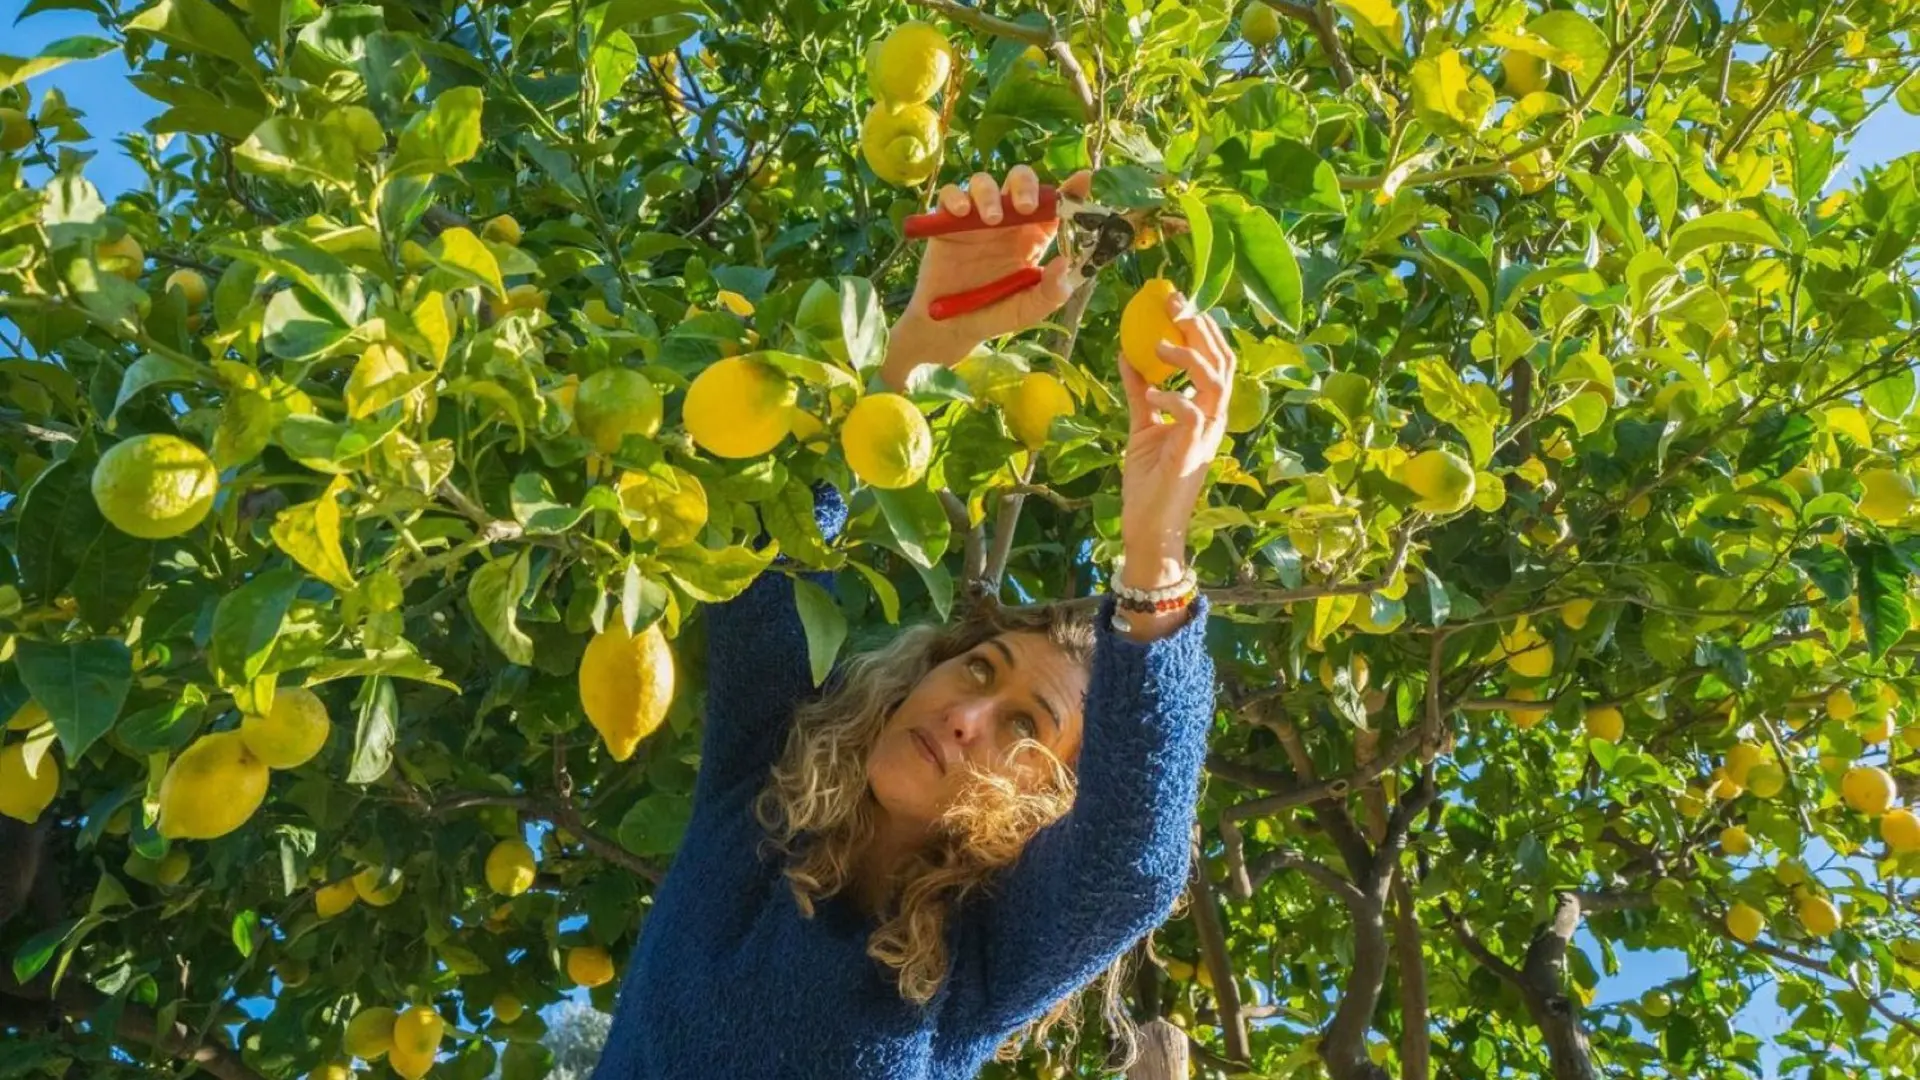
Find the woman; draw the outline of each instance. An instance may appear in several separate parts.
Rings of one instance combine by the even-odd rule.
[[[1213,668],[1203,645],[1208,608],[1184,569],[1187,527],[1223,431],[1235,359],[1218,328],[1174,297],[1188,349],[1163,344],[1160,354],[1192,377],[1193,397],[1152,388],[1121,362],[1132,422],[1122,481],[1124,557],[1114,588],[1162,591],[1168,611],[1120,611],[1110,594],[1093,620],[1059,611],[997,612],[960,625],[907,627],[882,649],[848,660],[816,695],[789,576],[775,570],[708,614],[709,702],[693,814],[683,845],[647,914],[596,1080],[971,1078],[1012,1034],[1044,1031],[1074,995],[1167,917],[1185,886],[1205,736],[1214,708]],[[1067,296],[1064,260],[1050,262],[1042,286],[979,313],[937,324],[924,317],[929,299],[994,279],[1041,256],[1053,237],[1051,222],[931,240],[911,303],[894,329],[884,375],[897,388],[916,363],[954,364],[985,338],[1030,327]],[[1000,185],[979,173],[964,191],[949,185],[938,200],[951,213],[1001,217]],[[1033,208],[1038,180],[1024,165],[1009,172],[1004,189],[1018,210]],[[845,522],[841,497],[822,485],[815,513],[829,539]],[[1109,1014],[1117,1014],[1117,980],[1109,979]],[[1082,172],[1066,188],[1084,195],[1089,178]]]

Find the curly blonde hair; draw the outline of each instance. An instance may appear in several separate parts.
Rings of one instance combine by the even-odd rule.
[[[785,875],[802,913],[812,917],[816,902],[851,886],[859,856],[873,835],[878,807],[869,790],[866,759],[891,713],[929,671],[1004,632],[1041,633],[1072,662],[1090,668],[1095,638],[1090,615],[1057,606],[1009,610],[988,602],[954,624],[907,626],[878,648],[849,658],[820,698],[801,704],[769,783],[755,799],[755,816],[770,834],[764,848],[786,861]],[[1041,763],[1026,782],[975,770],[936,825],[928,844],[907,862],[881,923],[868,938],[867,954],[893,970],[902,997],[921,1005],[931,1001],[951,966],[943,930],[964,899],[990,886],[1040,829],[1064,816],[1073,806],[1076,788],[1072,767],[1030,738],[1012,747],[1009,759],[1032,753]],[[1124,1069],[1137,1055],[1137,1032],[1121,999],[1128,959],[1124,955],[1101,975],[1101,1014],[1125,1058]],[[1061,1022],[1077,1041],[1083,987],[1007,1038],[995,1056],[1012,1061]]]

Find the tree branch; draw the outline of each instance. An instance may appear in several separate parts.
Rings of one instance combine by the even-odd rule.
[[[981,526],[970,524],[967,507],[963,501],[950,490],[942,489],[938,496],[953,531],[961,535],[963,543],[963,565],[962,584],[964,593],[971,603],[983,596],[992,594],[986,587],[986,559],[983,530]]]
[[[1243,1060],[1250,1057],[1245,1019],[1242,1014],[1231,956],[1228,951],[1223,923],[1207,872],[1200,830],[1197,823],[1194,830],[1195,839],[1190,887],[1193,893],[1192,915],[1201,946],[1202,962],[1206,964],[1213,980],[1212,992],[1217,1002],[1220,1022],[1229,1056]]]
[[[1430,1076],[1431,1037],[1429,1014],[1429,998],[1421,932],[1412,892],[1404,873],[1395,873],[1391,891],[1394,913],[1393,943],[1399,976],[1402,1023],[1401,1046],[1402,1080],[1427,1080]]]
[[[139,1004],[123,1003],[114,1032],[119,1039],[153,1047],[174,1058],[192,1064],[218,1080],[265,1080],[261,1075],[250,1068],[234,1050],[212,1043],[193,1039],[187,1024],[175,1022],[162,1032],[155,1012]],[[60,1019],[70,1022],[92,1018],[110,999],[72,980],[55,994],[48,991],[46,977],[24,986],[14,979],[10,970],[0,970],[0,995],[26,1001],[45,1002]]]

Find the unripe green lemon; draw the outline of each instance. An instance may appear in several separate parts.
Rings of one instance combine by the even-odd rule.
[[[169,434],[148,434],[131,437],[109,448],[100,458],[91,476],[91,490],[101,514],[123,533],[146,539],[164,539],[182,535],[197,526],[211,510],[218,488],[218,471],[204,450],[185,440]]]
[[[614,453],[628,433],[650,438],[658,433],[663,414],[661,397],[648,379],[632,369],[615,367],[603,369],[589,376],[579,384],[574,400],[575,423],[578,431],[603,453]]]

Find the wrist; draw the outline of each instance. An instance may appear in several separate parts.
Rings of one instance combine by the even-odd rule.
[[[1140,590],[1149,590],[1168,587],[1181,581],[1187,572],[1187,561],[1183,551],[1176,553],[1157,548],[1153,549],[1129,549],[1124,552],[1124,565],[1119,572],[1120,580],[1128,587]]]
[[[888,344],[884,368],[890,382],[897,386],[903,385],[907,374],[920,365],[929,363],[950,368],[969,354],[977,343],[964,340],[947,328],[934,323],[924,312],[911,305],[889,329]]]

